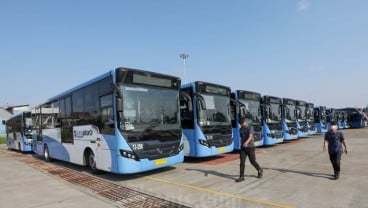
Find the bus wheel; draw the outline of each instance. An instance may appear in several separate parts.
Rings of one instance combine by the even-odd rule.
[[[99,173],[98,169],[96,167],[96,163],[95,156],[92,150],[89,150],[87,156],[87,163],[91,170],[93,174],[95,174]]]
[[[50,162],[51,160],[49,153],[49,150],[47,145],[45,145],[44,148],[44,159],[46,162]]]

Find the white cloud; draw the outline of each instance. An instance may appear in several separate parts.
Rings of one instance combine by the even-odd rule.
[[[300,0],[297,5],[297,10],[299,11],[303,11],[309,8],[309,1],[307,0]]]

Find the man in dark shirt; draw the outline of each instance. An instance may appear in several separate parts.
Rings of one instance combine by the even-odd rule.
[[[344,137],[343,133],[341,131],[337,131],[338,127],[337,128],[337,124],[334,120],[331,123],[331,130],[326,133],[324,138],[323,149],[325,152],[327,144],[328,146],[328,151],[330,159],[331,162],[334,170],[334,178],[335,180],[339,179],[340,171],[340,166],[341,156],[344,151],[346,155],[347,153],[347,146]],[[344,145],[344,150],[343,148]]]
[[[257,169],[258,173],[258,178],[262,178],[263,172],[263,171],[259,165],[256,160],[255,153],[254,141],[253,136],[254,131],[252,126],[248,125],[247,121],[245,119],[241,121],[240,135],[241,141],[240,160],[240,175],[238,179],[236,179],[236,182],[239,182],[244,181],[245,163],[246,157],[249,156],[249,159],[252,165]]]

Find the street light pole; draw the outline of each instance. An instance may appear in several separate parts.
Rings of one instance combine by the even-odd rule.
[[[190,56],[187,54],[180,54],[180,58],[184,59],[183,60],[183,64],[184,74],[184,81],[183,79],[184,82],[182,83],[186,83],[186,59]]]

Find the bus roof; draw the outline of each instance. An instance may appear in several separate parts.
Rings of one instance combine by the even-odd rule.
[[[110,76],[115,76],[116,71],[119,70],[125,69],[126,70],[131,70],[143,73],[146,73],[160,75],[164,75],[168,77],[175,78],[179,80],[180,80],[180,78],[175,76],[168,75],[155,72],[148,71],[130,68],[122,67],[118,67],[118,68],[111,70],[105,73],[90,80],[76,86],[70,89],[50,98],[45,102],[38,106],[40,106],[45,103],[48,103],[58,99],[66,96],[77,90],[88,86],[96,82],[106,78]]]

